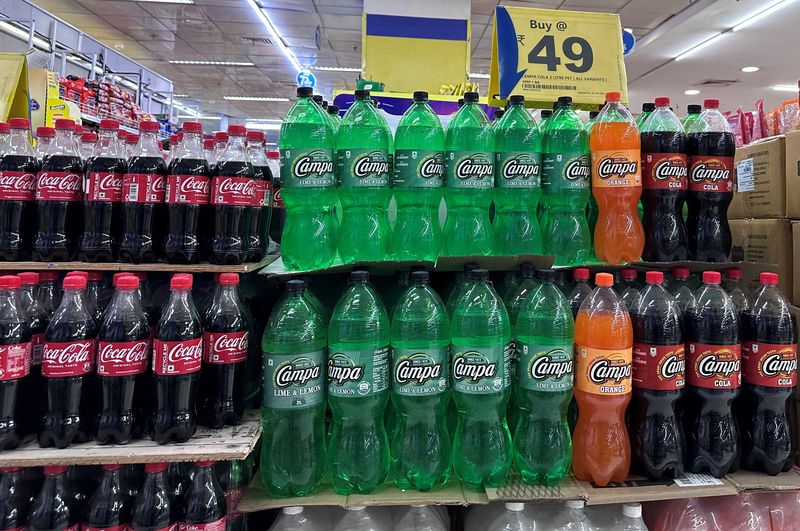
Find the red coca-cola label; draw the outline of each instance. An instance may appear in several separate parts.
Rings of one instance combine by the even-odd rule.
[[[216,176],[212,179],[211,186],[211,203],[215,205],[244,206],[252,206],[256,190],[255,180],[247,177],[238,177]]]
[[[210,184],[210,180],[208,176],[188,175],[168,175],[166,182],[166,203],[189,204],[193,204],[200,205],[209,203]]]
[[[34,334],[33,333],[31,342],[32,346],[32,365],[41,365],[42,354],[42,350],[44,342],[44,333]]]
[[[243,514],[236,509],[238,505],[243,497],[245,490],[243,487],[238,487],[224,492],[227,510],[226,515],[226,521],[229,522],[242,518]]]
[[[72,202],[81,200],[82,176],[78,174],[66,172],[41,172],[37,175],[36,182],[36,200],[45,201],[63,201]]]
[[[712,389],[738,389],[741,384],[741,345],[712,345],[700,343],[688,342],[688,349],[687,381],[690,385]]]
[[[91,373],[94,367],[96,340],[85,340],[73,342],[44,342],[42,350],[42,374],[46,377],[60,377],[79,376]]]
[[[127,524],[122,524],[114,526],[108,527],[97,527],[85,524],[81,525],[81,531],[126,531],[130,529]]]
[[[734,174],[734,158],[726,156],[708,156],[699,155],[691,157],[689,170],[688,183],[689,190],[693,192],[710,192],[731,193],[733,190]]]
[[[667,390],[672,391],[684,388],[685,384],[685,350],[683,344],[666,346],[662,345],[652,345],[641,343],[635,343],[633,349],[633,384],[635,388],[655,390]]]
[[[129,376],[139,374],[146,370],[150,352],[150,343],[147,339],[138,341],[118,342],[98,342],[97,353],[97,374],[103,376]]]
[[[86,200],[98,202],[119,202],[122,200],[123,182],[124,177],[122,173],[89,172],[86,177],[86,183],[84,191],[86,195]]]
[[[249,335],[248,331],[240,331],[236,332],[224,332],[220,333],[204,332],[204,356],[203,361],[207,363],[218,364],[225,364],[238,363],[246,360],[249,341]]]
[[[280,188],[276,188],[273,195],[272,204],[273,208],[285,209],[285,205],[282,197],[282,193]]]
[[[0,381],[5,381],[18,379],[29,375],[32,358],[32,344],[29,342],[17,344],[0,345]]]
[[[167,527],[161,528],[154,530],[155,531],[179,531],[179,523],[174,523],[176,524],[172,524]]]
[[[686,190],[688,186],[688,170],[687,157],[685,154],[673,153],[642,153],[643,177],[643,188],[648,189],[681,190]]]
[[[194,524],[183,522],[180,525],[180,531],[225,531],[226,527],[226,521],[225,516],[215,521],[207,523]]]
[[[12,171],[0,171],[0,200],[15,201],[33,201],[35,197],[36,181],[36,176],[30,172]]]
[[[158,375],[166,375],[187,374],[195,372],[200,370],[201,366],[203,350],[203,342],[202,337],[180,341],[163,341],[156,339],[153,343],[153,355],[154,357],[153,368],[154,373]]]
[[[745,382],[755,385],[782,388],[794,388],[797,381],[797,344],[775,344],[759,342],[745,341],[742,345],[743,378]]]
[[[125,174],[123,177],[122,195],[125,202],[142,203],[163,203],[165,200],[165,192],[166,182],[164,176],[156,174]]]
[[[270,182],[263,180],[254,180],[255,191],[252,206],[257,207],[266,207],[270,205]]]

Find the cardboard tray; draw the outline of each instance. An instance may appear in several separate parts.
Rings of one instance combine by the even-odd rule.
[[[39,262],[35,261],[3,262],[0,266],[3,271],[30,271],[53,270],[70,271],[74,270],[89,271],[138,271],[184,273],[222,273],[226,272],[245,273],[257,271],[278,259],[278,255],[268,255],[261,262],[245,263],[238,265],[216,265],[208,263],[202,263],[185,265],[161,263],[148,263],[134,264],[118,262],[95,263],[75,261],[67,262]]]

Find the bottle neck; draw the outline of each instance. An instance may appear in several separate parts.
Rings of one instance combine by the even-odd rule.
[[[86,307],[84,294],[84,290],[74,289],[66,289],[64,291],[62,299],[60,304],[54,315],[53,320],[67,312],[70,312],[73,316],[78,315],[82,315],[88,320],[90,317]]]
[[[143,157],[154,157],[161,158],[161,151],[159,147],[156,133],[151,131],[140,131],[139,139],[133,152],[132,156]]]
[[[206,159],[202,147],[202,138],[200,133],[184,131],[183,140],[179,143],[174,156],[175,159]]]
[[[98,140],[95,145],[93,154],[95,157],[120,158],[127,158],[127,157],[118,140],[118,129],[101,129],[99,133]]]
[[[20,129],[12,128],[9,137],[9,141],[7,147],[7,153],[11,155],[18,155],[30,157],[33,157],[33,151],[29,141],[28,129]]]
[[[247,156],[245,146],[245,136],[231,135],[227,144],[217,160],[219,161],[247,161]]]
[[[265,152],[265,143],[261,141],[251,141],[247,143],[247,154],[250,160],[254,165],[259,166],[263,166],[267,165],[267,160]]]
[[[0,290],[0,315],[3,315],[6,322],[14,320],[19,321],[24,320],[19,308],[18,290],[13,289],[4,288]]]
[[[56,133],[52,142],[49,146],[46,155],[51,156],[58,155],[79,157],[75,144],[71,130],[61,129],[56,129]]]

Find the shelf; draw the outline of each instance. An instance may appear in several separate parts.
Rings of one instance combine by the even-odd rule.
[[[225,427],[217,430],[203,427],[199,427],[194,437],[185,443],[160,445],[150,440],[137,440],[125,445],[99,445],[93,442],[74,445],[64,449],[40,448],[36,441],[31,441],[16,449],[0,452],[0,462],[5,466],[33,467],[52,464],[79,465],[101,464],[108,463],[133,464],[153,462],[180,462],[200,460],[226,461],[244,459],[252,452],[261,433],[260,415],[258,411],[247,411],[241,425]]]
[[[5,270],[23,271],[56,270],[131,271],[165,272],[180,273],[219,273],[228,272],[245,273],[257,271],[276,260],[277,255],[269,255],[259,263],[246,263],[238,265],[217,265],[204,263],[185,265],[161,263],[150,263],[134,264],[117,262],[99,263],[94,263],[74,261],[68,262],[41,262],[33,261],[11,262],[0,262],[0,269]]]
[[[124,131],[128,133],[138,134],[140,129],[125,124],[117,117],[110,116],[108,117],[116,120],[120,122],[119,128]],[[87,113],[81,112],[81,120],[95,124],[100,124],[101,118],[97,116]]]

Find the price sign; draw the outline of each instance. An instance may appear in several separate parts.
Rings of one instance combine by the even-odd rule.
[[[497,6],[495,17],[489,89],[489,100],[492,105],[503,105],[511,94],[521,94],[536,106],[550,106],[559,96],[570,95],[576,104],[595,106],[603,103],[607,91],[621,91],[623,103],[627,103],[627,81],[623,57],[622,31],[618,14],[595,13]]]

